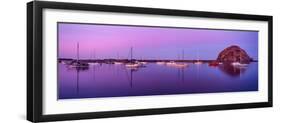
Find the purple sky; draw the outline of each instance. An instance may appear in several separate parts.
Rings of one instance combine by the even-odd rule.
[[[241,31],[196,29],[170,28],[148,27],[125,26],[109,25],[99,25],[81,24],[59,23],[58,28],[59,58],[76,58],[76,45],[79,41],[80,49],[80,58],[93,58],[95,53],[96,58],[117,58],[119,54],[119,58],[129,58],[130,47],[133,47],[133,57],[139,59],[178,59],[179,54],[182,58],[182,51],[184,51],[184,59],[200,59],[209,60],[216,59],[220,51],[229,46],[233,45],[237,45],[244,49],[251,57],[257,60],[258,56],[258,32],[250,31]]]

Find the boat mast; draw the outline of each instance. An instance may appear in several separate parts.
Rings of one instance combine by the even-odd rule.
[[[180,60],[180,52],[178,52],[177,55],[177,61]]]
[[[198,50],[198,48],[196,52],[197,62],[199,62],[199,59]]]
[[[96,53],[94,48],[93,50],[93,60],[97,59],[96,58]]]
[[[182,50],[182,60],[184,60],[184,50]]]
[[[133,55],[133,47],[131,47],[131,61],[132,63]]]
[[[79,42],[77,42],[77,63],[79,60]]]

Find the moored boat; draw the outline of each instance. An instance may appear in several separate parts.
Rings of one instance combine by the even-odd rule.
[[[180,68],[184,68],[188,66],[188,64],[186,63],[178,63],[174,64],[175,67]]]
[[[209,61],[209,66],[215,67],[221,64],[219,63],[221,62],[214,61],[210,62]]]
[[[131,56],[129,63],[126,63],[125,66],[130,69],[137,69],[141,67],[145,67],[145,65],[140,62],[133,60],[133,49],[131,46],[130,53],[130,58]]]
[[[131,68],[135,68],[139,67],[139,64],[135,63],[129,63],[124,66]]]
[[[183,61],[179,62],[171,61],[166,63],[167,66],[170,66],[178,68],[184,68],[188,66],[188,64],[184,62],[184,49],[182,52],[182,59],[181,60]],[[179,60],[180,60],[180,59],[179,58]]]
[[[102,63],[94,62],[91,62],[87,64],[91,65],[100,65]]]
[[[86,62],[84,62],[80,61],[79,54],[79,43],[77,43],[77,50],[76,48],[77,52],[77,55],[76,53],[77,56],[76,55],[77,58],[77,59],[72,61],[69,65],[69,67],[73,68],[77,68],[77,69],[81,68],[85,69],[83,68],[88,68],[89,66],[90,65]]]
[[[247,64],[238,62],[235,62],[231,63],[232,66],[237,67],[247,67],[249,65]]]
[[[197,59],[194,63],[194,64],[199,65],[203,64],[203,62],[199,60],[198,50],[197,52],[196,50],[196,55]]]
[[[168,66],[172,66],[176,64],[176,62],[174,61],[170,61],[165,64]]]
[[[156,64],[161,65],[165,65],[165,62],[159,61],[160,62],[156,62]]]
[[[114,62],[115,65],[120,65],[124,63],[121,62]]]
[[[239,55],[240,59],[239,57],[239,62],[232,62],[231,65],[235,67],[243,68],[248,66],[248,64],[246,63],[242,63],[241,58],[241,52]]]
[[[202,62],[198,60],[199,61],[195,61],[194,64],[199,65],[203,64],[203,62]]]
[[[89,67],[89,64],[88,63],[84,63],[79,61],[75,61],[77,62],[74,62],[70,65],[69,66],[73,68],[85,68]]]

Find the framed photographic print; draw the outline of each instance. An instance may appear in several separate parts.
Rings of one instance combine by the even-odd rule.
[[[35,122],[70,120],[144,115],[192,112],[263,107],[272,107],[272,16],[224,13],[148,8],[72,3],[37,1],[27,4],[27,120]]]

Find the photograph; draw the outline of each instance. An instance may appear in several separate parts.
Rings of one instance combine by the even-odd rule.
[[[204,120],[214,116],[225,117],[219,114],[221,110],[227,110],[231,113],[230,117],[234,116],[232,110],[241,109],[264,108],[257,110],[242,110],[254,115],[259,115],[265,120],[275,115],[265,110],[274,110],[273,94],[274,90],[273,75],[273,51],[274,47],[273,36],[273,13],[267,12],[275,9],[265,9],[267,4],[260,4],[265,7],[255,6],[259,4],[250,5],[250,9],[256,7],[259,12],[244,12],[240,9],[232,9],[237,6],[241,6],[242,1],[236,5],[224,4],[230,10],[220,10],[217,4],[209,3],[211,8],[182,8],[177,5],[186,5],[174,1],[165,5],[163,1],[155,6],[122,3],[108,4],[96,2],[74,0],[73,2],[47,1],[31,1],[26,4],[26,29],[26,33],[17,33],[26,35],[26,62],[19,62],[19,56],[25,55],[13,55],[5,52],[9,57],[14,56],[18,60],[1,60],[11,62],[26,63],[26,86],[26,97],[19,95],[7,95],[16,99],[17,96],[26,100],[26,119],[31,122],[44,122],[107,118],[144,116],[183,113],[190,115],[196,112],[207,112],[214,111],[215,114],[207,113],[199,118]],[[237,117],[246,115],[235,111]],[[19,53],[14,47],[5,47]],[[18,32],[10,26],[12,24],[6,24],[8,28]],[[15,65],[18,63],[7,63],[5,65]],[[267,113],[260,115],[259,110]],[[9,71],[16,71],[9,66]],[[10,79],[19,77],[7,77]]]
[[[169,95],[186,94],[199,94],[237,92],[258,91],[258,45],[259,31],[255,30],[214,29],[210,28],[200,28],[178,27],[159,26],[108,24],[94,23],[57,22],[57,42],[58,46],[57,59],[57,68],[58,100],[69,99],[98,98],[120,97],[143,96]]]

